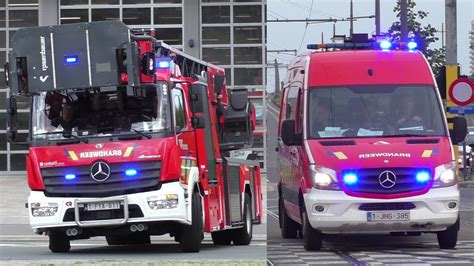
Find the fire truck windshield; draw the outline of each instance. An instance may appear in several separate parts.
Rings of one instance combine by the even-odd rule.
[[[435,88],[431,86],[410,85],[368,85],[366,86],[349,86],[326,88],[319,87],[310,89],[308,115],[309,119],[308,134],[310,138],[338,138],[369,137],[436,136],[447,135],[440,106],[436,96]]]
[[[168,89],[167,83],[159,83],[155,85],[139,87],[127,90],[127,87],[107,87],[82,90],[76,90],[72,92],[46,92],[36,95],[33,99],[32,134],[34,140],[56,140],[66,138],[72,135],[84,138],[130,134],[138,134],[144,136],[150,136],[146,133],[162,132],[169,130],[171,125]]]

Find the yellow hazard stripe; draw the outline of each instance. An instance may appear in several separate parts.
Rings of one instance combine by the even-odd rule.
[[[69,156],[73,159],[71,160],[77,161],[78,159],[78,158],[75,153],[74,151],[68,151]]]
[[[134,148],[133,146],[129,147],[128,147],[125,152],[123,157],[129,157],[132,152]]]
[[[334,152],[334,154],[338,159],[343,160],[347,159],[346,155],[342,152]]]
[[[424,150],[423,154],[422,155],[423,158],[430,158],[432,154],[433,151],[431,150]]]

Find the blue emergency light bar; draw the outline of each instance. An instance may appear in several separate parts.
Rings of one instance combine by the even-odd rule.
[[[65,56],[65,60],[64,58],[66,64],[76,64],[78,61],[78,56],[76,55],[72,55],[74,56]]]
[[[170,68],[170,59],[168,58],[158,58],[160,59],[157,58],[156,62],[155,60],[155,66],[156,68],[165,69]]]
[[[415,51],[419,45],[415,41],[411,40],[407,42],[392,42],[388,39],[381,39],[375,38],[373,39],[367,41],[369,42],[353,42],[346,40],[342,43],[317,44],[308,44],[306,49],[342,49],[340,50],[349,49],[370,49],[386,51],[395,50],[402,50]]]

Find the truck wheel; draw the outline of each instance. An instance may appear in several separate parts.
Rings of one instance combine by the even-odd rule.
[[[442,249],[451,249],[455,247],[457,243],[458,233],[460,225],[460,221],[459,216],[456,222],[456,223],[450,226],[445,230],[440,232],[437,232],[437,236],[439,247]]]
[[[306,212],[303,212],[302,215],[303,225],[302,225],[304,248],[309,251],[317,251],[321,249],[322,247],[322,233],[318,230],[314,229],[309,222],[308,216],[307,216]]]
[[[202,206],[201,199],[198,192],[194,192],[192,196],[192,225],[184,225],[182,228],[180,243],[181,248],[183,252],[199,252],[201,246],[203,234],[203,227]]]
[[[125,245],[129,242],[127,242],[127,237],[125,236],[110,235],[106,236],[107,245]]]
[[[281,230],[281,234],[284,239],[292,238],[296,238],[297,236],[298,228],[298,224],[289,217],[284,206],[283,199],[279,197],[279,222]]]
[[[65,253],[70,251],[70,240],[63,231],[50,231],[49,234],[49,249],[54,253]]]
[[[232,239],[232,233],[234,233],[230,230],[226,230],[224,231],[212,232],[211,235],[213,242],[216,245],[228,245],[231,243]]]
[[[252,213],[252,209],[250,196],[246,193],[245,195],[244,202],[244,211],[243,216],[244,226],[241,228],[234,230],[233,244],[237,245],[249,245],[251,241],[253,232]]]

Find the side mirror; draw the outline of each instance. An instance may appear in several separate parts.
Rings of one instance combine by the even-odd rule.
[[[225,79],[225,75],[221,74],[216,74],[214,78],[214,92],[217,94],[222,94],[222,90],[224,83]]]
[[[463,117],[456,117],[454,118],[453,119],[453,128],[451,132],[451,136],[452,142],[453,144],[457,144],[461,142],[465,139],[468,132],[466,119]]]
[[[248,93],[247,89],[243,88],[241,89],[233,89],[230,94],[230,103],[233,109],[236,110],[243,110],[246,108],[249,101],[248,100]]]
[[[12,96],[12,97],[8,98],[7,115],[7,141],[11,143],[13,143],[15,140],[17,136],[17,129],[18,125],[17,114],[17,101],[16,97]]]
[[[302,137],[301,133],[295,133],[295,128],[296,125],[295,120],[290,119],[282,121],[281,136],[282,140],[285,145],[290,146],[301,145],[302,143]]]
[[[205,100],[207,100],[205,93],[207,93],[207,90],[205,86],[201,84],[195,83],[197,84],[191,84],[190,91],[190,99],[191,111],[193,114],[198,113],[203,113],[204,111],[204,107],[206,103]]]

